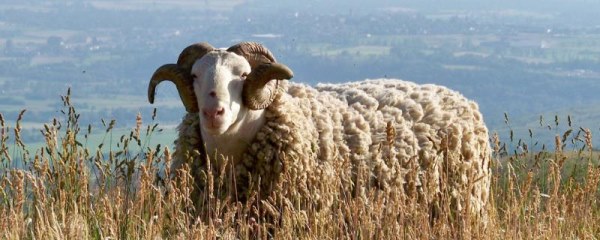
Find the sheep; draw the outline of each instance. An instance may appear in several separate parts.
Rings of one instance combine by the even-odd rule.
[[[402,193],[415,196],[430,206],[434,215],[441,201],[441,191],[450,191],[452,205],[457,211],[466,207],[478,216],[485,218],[491,178],[488,132],[476,103],[467,99],[459,93],[444,87],[430,84],[422,85],[395,79],[380,79],[338,84],[320,84],[315,87],[284,81],[293,78],[293,72],[286,66],[277,62],[270,51],[259,43],[243,42],[226,49],[216,49],[206,43],[193,44],[182,51],[176,64],[166,64],[157,69],[150,80],[148,95],[150,103],[154,102],[155,87],[165,79],[175,83],[187,112],[180,126],[174,157],[173,168],[178,168],[187,162],[197,174],[209,163],[215,166],[227,159],[235,167],[236,196],[242,198],[259,189],[263,199],[282,197],[293,202],[295,207],[310,204],[325,209],[333,204],[341,195],[350,193],[355,197],[364,197],[368,187],[389,193]],[[196,176],[200,189],[204,186],[205,177]],[[191,156],[194,151],[200,152],[200,157]]]

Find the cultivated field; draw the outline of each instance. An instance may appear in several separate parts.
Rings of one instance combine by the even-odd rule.
[[[169,167],[171,150],[167,147],[151,144],[159,128],[154,116],[138,116],[136,128],[123,134],[114,132],[115,122],[103,122],[104,129],[92,129],[78,124],[79,115],[67,94],[63,99],[62,118],[46,124],[41,131],[44,144],[33,149],[23,144],[20,133],[24,119],[18,118],[11,127],[0,113],[0,217],[0,239],[279,239],[595,239],[600,237],[600,213],[598,188],[600,180],[599,154],[593,150],[591,130],[572,126],[570,119],[549,121],[547,128],[553,133],[553,146],[543,146],[542,151],[530,152],[536,142],[548,141],[532,136],[527,140],[515,139],[513,130],[503,133],[509,141],[501,142],[497,133],[490,136],[494,152],[492,188],[487,223],[476,221],[466,212],[451,212],[449,204],[443,204],[440,216],[431,219],[428,208],[423,206],[408,190],[385,194],[372,189],[363,197],[344,197],[334,204],[333,208],[324,210],[309,204],[298,206],[296,199],[284,199],[274,205],[256,197],[243,204],[232,199],[218,199],[229,184],[222,182],[221,176],[228,173],[227,163],[218,169],[205,169],[209,189],[197,205],[189,197],[193,187],[189,171],[171,172]],[[92,133],[106,136],[98,145],[87,143]]]

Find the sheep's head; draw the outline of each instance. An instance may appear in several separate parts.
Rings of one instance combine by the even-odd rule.
[[[204,130],[217,134],[222,134],[235,122],[240,112],[252,110],[261,110],[269,106],[276,96],[278,80],[292,79],[293,73],[287,66],[277,63],[270,51],[260,44],[248,42],[244,42],[233,46],[226,50],[216,49],[206,43],[198,43],[185,48],[180,55],[177,64],[166,64],[157,69],[150,81],[148,92],[149,103],[154,103],[155,88],[162,80],[169,80],[175,83],[182,101],[187,111],[191,113],[199,113]]]

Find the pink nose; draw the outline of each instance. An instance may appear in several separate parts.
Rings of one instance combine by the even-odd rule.
[[[204,108],[203,111],[203,115],[208,118],[212,118],[213,119],[223,115],[225,110],[223,107],[218,107],[214,108]]]

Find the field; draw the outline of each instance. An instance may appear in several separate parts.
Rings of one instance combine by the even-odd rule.
[[[0,158],[0,239],[600,239],[600,208],[599,204],[600,154],[597,150],[600,114],[600,32],[594,12],[585,25],[549,11],[497,10],[462,10],[459,2],[433,4],[445,9],[423,10],[392,1],[376,0],[367,5],[359,1],[343,1],[344,8],[335,7],[335,1],[279,2],[260,0],[194,1],[88,0],[60,2],[32,1],[0,4]],[[175,61],[182,47],[196,41],[207,41],[220,48],[243,40],[262,42],[297,73],[292,81],[310,84],[388,77],[447,86],[478,102],[490,131],[493,150],[492,187],[485,221],[474,220],[468,212],[454,212],[444,204],[438,217],[432,217],[428,208],[405,189],[387,193],[371,189],[362,197],[343,196],[329,210],[294,198],[270,204],[268,199],[251,198],[247,203],[221,197],[233,183],[223,181],[223,176],[231,173],[227,163],[204,170],[209,184],[200,201],[189,198],[194,186],[189,168],[174,173],[170,168],[175,129],[183,110],[174,86],[160,87],[157,104],[150,106],[145,95],[149,78],[158,65]],[[57,97],[67,86],[75,90],[72,96]],[[532,4],[551,9],[551,4]],[[447,200],[451,194],[467,194],[442,192]],[[579,20],[580,11],[570,11]],[[586,8],[586,4],[564,4]]]
[[[599,153],[593,151],[591,130],[573,127],[570,121],[549,120],[549,131],[555,133],[551,139],[555,144],[540,151],[529,151],[529,142],[543,139],[523,140],[514,138],[511,131],[509,141],[501,142],[497,133],[491,136],[493,152],[493,180],[486,222],[472,220],[469,213],[444,211],[445,207],[437,218],[431,219],[428,209],[404,191],[386,194],[370,189],[364,197],[346,197],[338,200],[332,209],[320,209],[309,204],[301,207],[292,203],[294,199],[275,205],[253,198],[244,203],[217,197],[228,185],[219,176],[227,173],[226,164],[216,171],[217,175],[208,174],[209,189],[200,205],[195,205],[189,197],[192,186],[190,174],[186,169],[172,173],[169,166],[171,149],[154,143],[160,128],[154,116],[138,116],[135,128],[130,130],[114,130],[115,122],[103,122],[102,129],[91,129],[78,125],[79,114],[73,106],[69,94],[63,97],[63,117],[48,123],[42,129],[44,144],[33,148],[26,146],[19,136],[26,120],[18,116],[12,127],[6,119],[0,117],[0,216],[0,239],[288,239],[555,239],[594,239],[600,237],[600,207],[598,201],[600,176]],[[103,138],[91,144],[90,139],[99,137]]]

